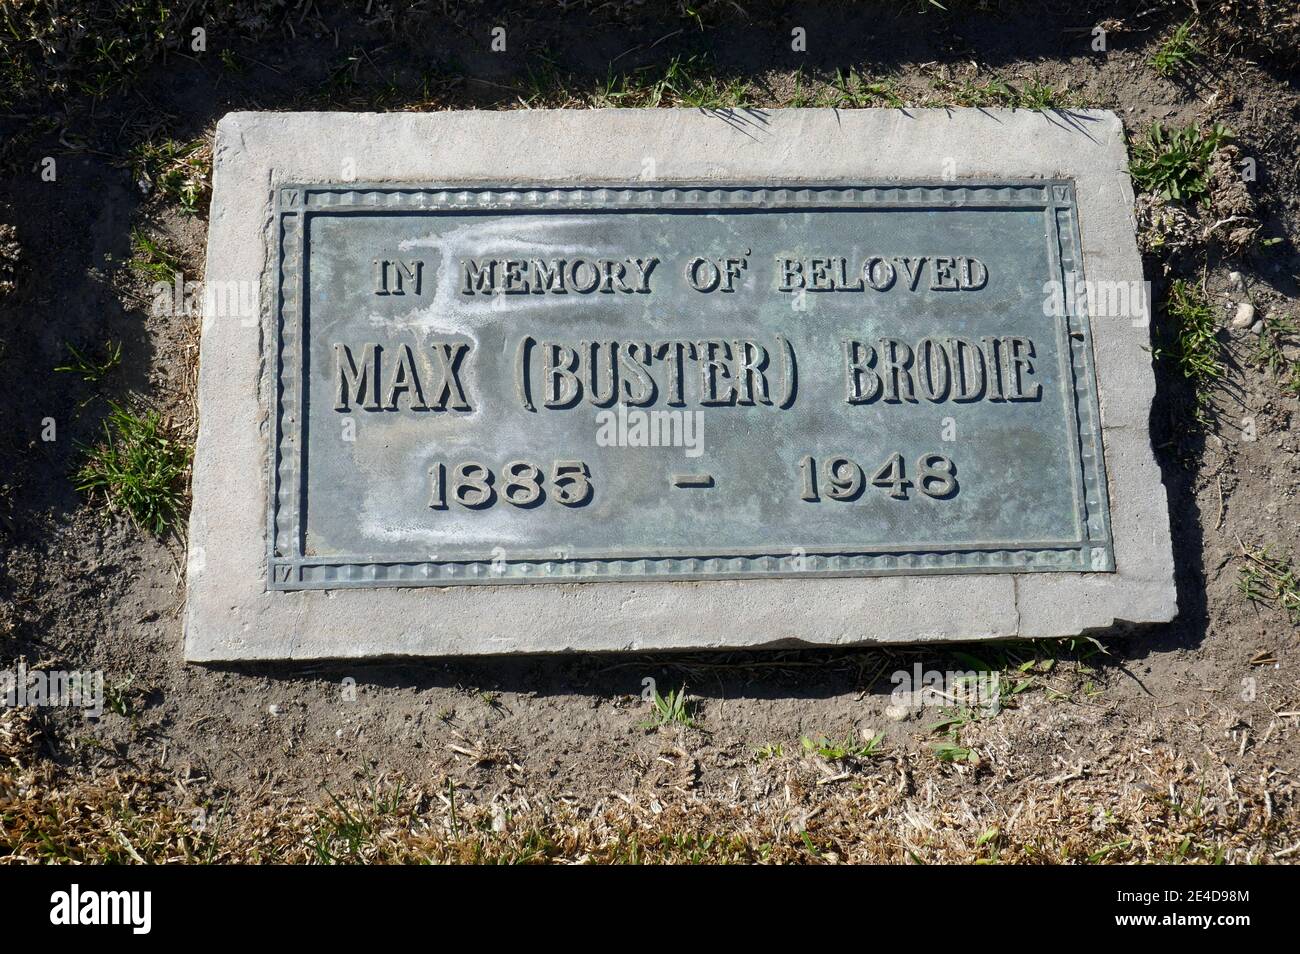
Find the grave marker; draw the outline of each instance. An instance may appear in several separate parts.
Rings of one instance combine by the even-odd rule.
[[[258,315],[204,317],[186,648],[191,660],[754,646],[795,640],[818,644],[1064,635],[1171,618],[1176,611],[1166,503],[1146,432],[1152,389],[1145,287],[1132,231],[1122,129],[1111,113],[798,110],[721,116],[690,110],[408,114],[231,114],[219,126],[207,279],[259,284]],[[355,182],[332,176],[345,158],[359,171]],[[661,178],[638,178],[648,154]]]

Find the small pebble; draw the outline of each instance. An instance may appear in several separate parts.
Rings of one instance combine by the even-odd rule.
[[[1235,289],[1243,289],[1245,284],[1243,274],[1237,271],[1231,271],[1228,276],[1229,282]]]
[[[884,713],[888,718],[894,721],[904,721],[908,719],[910,715],[910,711],[907,707],[891,705],[885,708]]]
[[[281,713],[281,707],[277,704],[270,704],[267,710],[270,715],[277,718]]]
[[[1250,302],[1242,302],[1237,307],[1235,315],[1231,323],[1232,327],[1237,328],[1249,328],[1255,321],[1255,307]]]
[[[1250,328],[1251,332],[1257,335],[1262,334],[1263,328],[1263,321],[1256,321]]]

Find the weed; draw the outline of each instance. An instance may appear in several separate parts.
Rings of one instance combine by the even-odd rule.
[[[1000,654],[1000,663],[995,665],[969,653],[961,651],[952,651],[952,657],[973,672],[969,672],[956,679],[951,687],[951,700],[956,704],[979,707],[995,715],[1007,701],[1033,687],[1034,683],[1032,679],[1013,680],[1003,674],[1009,667],[1006,654]],[[1033,667],[1033,660],[1019,664],[1022,673]]]
[[[501,693],[496,691],[482,690],[478,692],[478,698],[487,708],[492,713],[499,716],[503,715],[506,710]]]
[[[691,19],[700,31],[704,31],[706,26],[702,14],[688,3],[683,3],[681,6],[682,15]]]
[[[210,195],[211,163],[212,159],[210,147],[204,138],[187,142],[165,140],[141,144],[133,150],[130,157],[134,175],[138,181],[151,185],[167,200],[178,204],[186,214],[194,215],[203,211]]]
[[[966,725],[979,721],[978,713],[973,709],[964,707],[928,727],[928,731],[933,732],[944,730],[955,740],[958,730]]]
[[[1105,846],[1097,851],[1090,854],[1086,857],[1089,863],[1096,863],[1102,860],[1111,852],[1118,849],[1128,848],[1133,843],[1129,840],[1123,840]]]
[[[130,691],[134,681],[133,675],[105,687],[105,702],[109,710],[124,718],[129,718],[132,713],[132,708]]]
[[[825,737],[814,740],[806,736],[802,738],[802,746],[805,751],[819,756],[830,761],[843,761],[851,758],[862,759],[869,758],[876,754],[884,736],[880,733],[859,744],[851,737],[846,737],[843,741],[835,742]]]
[[[827,87],[823,94],[822,105],[837,108],[858,108],[884,105],[893,108],[901,108],[906,105],[899,93],[896,81],[888,78],[874,82],[868,82],[854,70],[838,71],[835,81]]]
[[[822,853],[815,843],[810,835],[806,830],[802,830],[799,834],[802,842],[810,854],[819,859]]]
[[[1253,356],[1254,363],[1287,389],[1295,393],[1300,393],[1300,365],[1288,358],[1285,345],[1300,336],[1300,330],[1290,318],[1284,315],[1270,315],[1262,318],[1262,327],[1256,341]]]
[[[677,691],[670,690],[665,698],[654,689],[651,700],[654,711],[651,719],[641,723],[641,727],[650,729],[672,724],[677,724],[690,728],[697,727],[692,715],[692,708],[687,698],[685,684]]]
[[[75,475],[76,489],[91,494],[103,492],[112,509],[125,510],[137,524],[160,536],[176,526],[185,502],[185,480],[191,449],[178,441],[156,411],[135,413],[110,401],[111,410],[103,425],[104,439],[98,446],[87,450],[85,462]]]
[[[1000,856],[1001,831],[999,827],[995,826],[984,830],[976,840],[975,845],[976,850],[983,848],[987,850],[987,855],[976,858],[974,864],[995,864],[999,862]]]
[[[932,752],[940,761],[952,763],[959,762],[975,762],[979,759],[972,750],[949,741],[932,743]]]
[[[132,268],[157,281],[170,283],[181,269],[180,259],[157,240],[137,228],[131,234],[131,244],[133,255],[130,264]]]
[[[1146,137],[1133,144],[1130,169],[1135,185],[1142,191],[1157,193],[1174,201],[1197,203],[1207,198],[1209,186],[1209,164],[1218,149],[1232,137],[1232,132],[1218,123],[1206,131],[1192,124],[1180,129],[1166,130],[1159,122],[1151,127]]]
[[[1198,419],[1202,419],[1208,396],[1208,388],[1224,374],[1221,360],[1222,346],[1217,337],[1217,324],[1202,286],[1178,278],[1171,283],[1164,306],[1165,321],[1160,333],[1165,343],[1153,351],[1157,359],[1167,362],[1195,391]]]
[[[1237,584],[1239,592],[1253,603],[1272,606],[1284,612],[1291,623],[1300,625],[1300,581],[1289,557],[1281,558],[1272,556],[1266,548],[1253,549],[1242,546],[1244,564],[1240,566]]]
[[[1189,68],[1201,51],[1191,36],[1191,19],[1178,26],[1170,37],[1160,44],[1148,62],[1159,75],[1166,77]]]
[[[214,818],[208,814],[208,807],[205,803],[201,808],[203,822],[202,827],[199,831],[206,836],[203,840],[206,844],[200,861],[205,864],[213,864],[220,849],[223,826],[229,820],[229,813],[230,801],[228,795],[222,801],[220,809]],[[191,826],[195,828],[195,822],[191,821]]]
[[[976,763],[979,759],[972,749],[959,744],[959,730],[966,725],[979,721],[980,717],[978,710],[964,707],[953,714],[930,726],[929,732],[946,731],[949,740],[932,743],[932,752],[941,762],[965,762]]]
[[[224,49],[219,52],[219,57],[224,67],[232,73],[238,75],[244,73],[244,67],[238,55],[229,49]]]

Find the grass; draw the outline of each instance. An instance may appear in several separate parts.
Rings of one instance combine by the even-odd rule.
[[[1206,131],[1193,124],[1179,129],[1167,130],[1159,122],[1150,128],[1146,137],[1133,144],[1130,169],[1135,185],[1142,191],[1155,193],[1172,200],[1192,204],[1201,202],[1207,198],[1209,189],[1209,165],[1217,150],[1232,137],[1232,132],[1217,123]]]
[[[968,80],[958,84],[943,80],[936,83],[936,89],[945,98],[945,104],[960,107],[989,108],[996,107],[1033,110],[1056,110],[1068,108],[1074,104],[1072,97],[1066,92],[1030,79],[1019,87],[998,76],[980,83]]]
[[[309,843],[314,862],[323,864],[363,863],[381,831],[409,820],[403,818],[404,787],[399,783],[389,787],[373,784],[369,790],[346,802],[330,792],[325,792],[333,809],[318,809],[318,822],[311,831]],[[454,787],[448,786],[451,793],[454,820]]]
[[[69,343],[64,343],[69,355],[68,363],[53,368],[54,372],[72,373],[78,375],[86,383],[97,384],[111,371],[121,364],[121,343],[108,341],[104,343],[102,357],[90,357]]]
[[[59,96],[74,91],[98,98],[126,86],[167,49],[179,48],[188,43],[189,25],[203,16],[190,5],[177,5],[161,0],[125,0],[96,4],[67,4],[44,0],[30,0],[26,3],[0,3],[0,62],[0,73],[7,77],[0,85],[0,103],[11,104],[42,95]]]
[[[486,690],[482,690],[477,693],[478,699],[487,709],[492,715],[501,716],[506,713],[506,708],[500,692]]]
[[[1300,624],[1300,581],[1289,557],[1273,557],[1266,548],[1249,548],[1242,546],[1242,564],[1239,568],[1238,589],[1242,595],[1253,603],[1270,606],[1283,612],[1292,624]]]
[[[535,65],[531,65],[527,68],[523,85],[519,98],[524,105],[531,107],[539,107],[551,104],[558,96],[560,101],[557,105],[565,105],[568,100],[568,83],[551,56],[540,54],[534,57]]]
[[[684,107],[715,110],[746,107],[752,98],[749,83],[741,78],[721,76],[706,54],[676,55],[666,63],[617,72],[611,68],[604,80],[591,84],[561,70],[556,59],[545,50],[532,57],[522,79],[513,89],[516,103],[526,108],[598,108],[603,107],[636,108]]]
[[[642,723],[642,728],[652,729],[674,724],[690,728],[697,727],[692,713],[693,707],[687,697],[685,684],[677,691],[670,690],[666,697],[660,695],[657,689],[652,690],[651,702],[653,709],[652,718]]]
[[[736,78],[720,78],[714,75],[712,68],[707,59],[699,56],[693,56],[686,59],[675,56],[666,69],[660,83],[664,91],[684,106],[705,109],[719,109],[745,107],[749,101],[748,83]]]
[[[260,863],[335,864],[416,863],[538,864],[754,863],[975,862],[995,856],[998,863],[1267,861],[1296,844],[1295,813],[1277,809],[1265,781],[1245,772],[1232,781],[1204,775],[1174,748],[1159,743],[1110,767],[1135,772],[1150,784],[1108,784],[1102,775],[1080,777],[1064,799],[1055,787],[1027,786],[1016,800],[969,799],[963,783],[936,759],[901,750],[889,754],[921,793],[901,791],[896,772],[862,773],[853,786],[818,786],[791,765],[803,821],[792,827],[790,804],[714,803],[703,811],[696,793],[658,792],[663,808],[655,814],[615,799],[530,806],[458,787],[452,782],[406,785],[398,778],[367,781],[354,790],[307,801],[197,793],[174,776],[142,765],[93,776],[81,769],[44,768],[40,737],[29,713],[16,709],[0,712],[0,862],[125,863]],[[1240,812],[1202,811],[1197,807],[1230,798]],[[957,746],[942,750],[954,760],[971,758]],[[1103,825],[1098,826],[1098,805],[1105,805]],[[31,772],[40,770],[42,782],[33,785]],[[205,823],[195,825],[197,806]]]
[[[851,67],[848,71],[838,70],[835,79],[827,85],[820,100],[816,105],[835,108],[860,108],[882,106],[893,108],[903,108],[906,104],[900,93],[897,82],[890,78],[869,82]]]
[[[182,270],[179,257],[164,246],[161,242],[139,229],[134,229],[131,235],[132,258],[130,262],[131,268],[157,281],[172,283],[176,274]]]
[[[1165,318],[1158,335],[1165,343],[1154,350],[1157,359],[1167,363],[1195,392],[1199,419],[1207,405],[1209,388],[1223,376],[1222,345],[1217,337],[1218,325],[1201,285],[1182,279],[1171,282],[1163,309]]]
[[[1074,102],[1067,92],[1058,90],[1049,85],[1030,80],[1023,87],[1014,91],[1019,100],[1015,105],[1020,108],[1035,110],[1053,110],[1066,108]]]
[[[1191,34],[1192,21],[1188,20],[1178,26],[1170,36],[1160,44],[1149,60],[1149,64],[1160,76],[1167,77],[1190,68],[1201,53],[1199,46],[1193,40]]]
[[[133,172],[137,180],[149,183],[165,199],[176,204],[187,214],[195,215],[205,211],[210,195],[212,156],[211,149],[206,139],[198,139],[188,142],[167,139],[155,142],[147,142],[135,147],[130,156]]]
[[[753,91],[745,80],[717,76],[707,56],[674,57],[665,67],[646,67],[626,73],[613,74],[592,94],[574,90],[547,59],[529,71],[520,98],[525,105],[550,104],[627,107],[691,106],[712,109],[735,108],[751,105]],[[871,78],[854,67],[839,68],[827,78],[806,76],[802,68],[792,72],[793,89],[783,106],[794,108],[818,107],[848,109],[877,107],[907,108],[907,90],[893,77]],[[925,105],[1015,108],[1037,110],[1065,109],[1077,104],[1068,92],[1031,79],[1017,85],[997,76],[984,82],[936,80],[932,94],[921,98]]]
[[[96,447],[87,449],[85,461],[74,477],[76,488],[92,496],[103,494],[112,509],[126,512],[136,524],[159,536],[175,528],[184,508],[186,494],[185,485],[191,450],[178,440],[156,411],[135,413],[110,401],[110,412],[103,425],[104,438]]]
[[[822,105],[822,101],[818,94],[813,87],[807,84],[802,66],[792,73],[793,90],[788,100],[782,105],[788,108],[808,108]]]
[[[647,108],[681,106],[708,109],[740,108],[749,104],[749,87],[745,81],[735,78],[723,78],[716,75],[708,57],[700,54],[687,57],[675,56],[664,67],[648,67],[620,74],[611,74],[603,85],[587,97],[588,105],[595,107],[636,107]],[[550,76],[544,69],[542,77]]]

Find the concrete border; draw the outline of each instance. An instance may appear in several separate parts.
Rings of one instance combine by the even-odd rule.
[[[261,316],[204,314],[199,379],[199,432],[194,467],[185,624],[185,658],[199,662],[574,651],[734,648],[793,642],[839,645],[1065,636],[1124,624],[1166,622],[1177,614],[1167,502],[1147,430],[1154,385],[1147,327],[1128,318],[1091,318],[1117,572],[520,585],[404,589],[271,592],[266,588],[266,491],[271,380],[268,280],[273,189],[284,182],[338,180],[348,158],[358,181],[628,181],[642,177],[645,157],[654,157],[656,177],[668,180],[778,182],[943,178],[955,161],[957,177],[1068,178],[1075,180],[1085,273],[1090,281],[1142,283],[1122,125],[1112,112],[1042,113],[1002,110],[787,110],[714,113],[696,110],[593,110],[360,114],[332,113],[231,113],[217,127],[206,283],[261,282]]]

